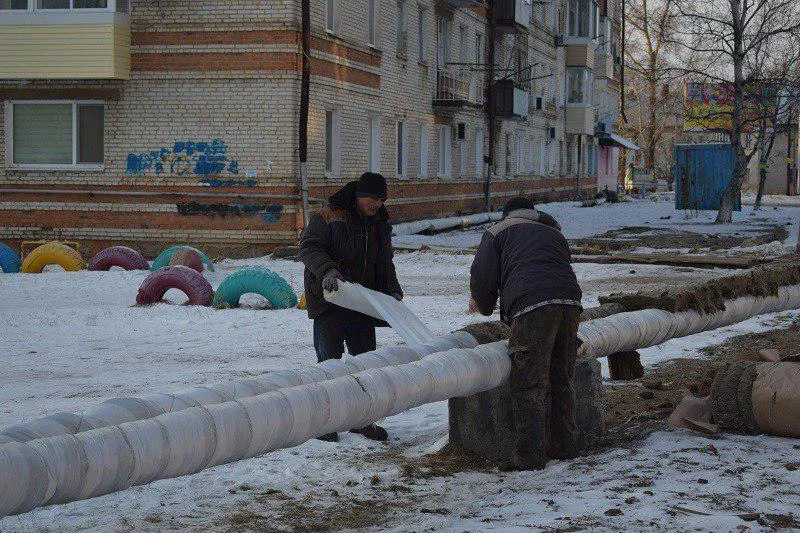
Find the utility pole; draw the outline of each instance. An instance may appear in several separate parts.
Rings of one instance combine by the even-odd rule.
[[[487,212],[491,211],[491,180],[494,164],[495,136],[495,119],[493,99],[494,69],[495,43],[495,27],[494,16],[495,0],[489,0],[487,11],[488,24],[487,77],[487,87],[486,102],[488,118],[488,143],[489,147],[488,151],[485,190],[485,209]]]
[[[794,178],[792,170],[793,156],[792,143],[793,107],[790,107],[788,112],[786,129],[787,133],[787,143],[786,166],[786,195],[792,195],[793,190]]]
[[[301,0],[301,37],[302,59],[299,131],[299,151],[301,186],[301,195],[303,224],[304,228],[308,226],[309,218],[308,183],[307,157],[308,147],[308,122],[311,68],[310,61],[310,0]]]

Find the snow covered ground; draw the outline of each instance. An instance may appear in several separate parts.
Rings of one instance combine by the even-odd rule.
[[[736,515],[753,512],[798,516],[798,474],[785,466],[798,461],[797,440],[724,436],[712,440],[682,431],[661,431],[627,449],[605,451],[571,461],[551,463],[543,472],[504,474],[497,471],[467,471],[441,476],[418,465],[447,442],[447,406],[443,401],[411,410],[384,421],[393,440],[379,445],[349,433],[337,444],[315,441],[260,457],[82,502],[49,507],[0,520],[0,531],[219,529],[318,529],[352,527],[405,531],[434,528],[457,530],[582,528],[624,530],[661,529],[733,530],[744,525],[756,530],[776,524],[746,521]],[[40,275],[0,275],[0,428],[61,410],[77,412],[110,397],[174,391],[200,384],[256,375],[278,368],[296,368],[314,363],[310,323],[302,310],[266,310],[259,296],[246,298],[247,308],[223,310],[162,304],[147,308],[134,308],[135,293],[147,273],[114,271],[52,272]],[[399,276],[406,292],[406,302],[435,333],[449,332],[480,318],[467,313],[469,256],[415,253],[396,255]],[[584,305],[595,305],[599,295],[630,288],[723,275],[725,271],[637,265],[601,265],[582,263],[574,266],[584,289]],[[642,352],[646,366],[675,356],[700,357],[699,349],[738,334],[774,328],[800,312],[756,318],[732,327],[667,343]],[[244,265],[261,264],[281,273],[299,293],[303,281],[300,263],[263,259],[222,261],[208,276],[215,287],[229,274]],[[629,224],[653,205],[627,204],[633,211],[580,210],[610,216],[611,222],[599,217],[594,233]],[[566,203],[546,207],[563,222],[577,209]],[[389,329],[380,329],[378,345],[397,344],[401,339]],[[181,293],[167,294],[175,304],[185,299]],[[777,211],[787,218],[799,212]]]
[[[767,224],[792,224],[786,227],[790,234],[783,244],[786,249],[793,249],[797,246],[800,217],[800,206],[766,206],[754,213],[751,205],[744,205],[742,211],[733,213],[734,223],[721,225],[712,224],[717,212],[705,211],[679,211],[674,208],[674,199],[669,195],[660,195],[656,201],[638,199],[614,204],[606,203],[596,207],[582,208],[579,202],[565,202],[542,204],[537,207],[553,216],[561,225],[565,236],[570,239],[585,238],[628,226],[663,228],[706,234],[711,233],[721,235],[757,233]],[[460,232],[453,232],[429,236],[417,235],[394,237],[393,241],[396,245],[415,246],[425,245],[458,248],[476,247],[480,242],[482,231],[477,229]]]

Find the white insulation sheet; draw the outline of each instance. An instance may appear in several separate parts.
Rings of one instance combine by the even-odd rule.
[[[354,310],[369,316],[388,322],[408,345],[415,345],[433,342],[436,338],[429,328],[403,303],[388,295],[369,289],[357,284],[339,281],[337,291],[333,292],[325,291],[324,296],[327,301],[348,309]]]

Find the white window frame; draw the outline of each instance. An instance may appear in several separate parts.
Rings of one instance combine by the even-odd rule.
[[[395,171],[397,179],[408,179],[408,122],[404,120],[398,120],[395,124]]]
[[[469,62],[469,48],[468,27],[462,24],[459,28],[459,62],[462,63],[461,68],[466,68],[463,64]]]
[[[396,5],[396,51],[397,55],[405,57],[408,52],[406,26],[407,19],[406,10],[406,0],[397,0]]]
[[[437,127],[437,146],[438,150],[437,159],[437,176],[442,179],[450,179],[452,176],[452,127],[446,124],[439,124]]]
[[[449,51],[450,45],[449,41],[450,35],[449,21],[443,17],[437,17],[437,67],[440,71],[444,69],[449,61]]]
[[[535,137],[530,137],[529,142],[529,152],[528,156],[531,163],[531,172],[535,174],[539,173],[540,169],[538,167],[536,153],[535,154],[536,146],[536,141]]]
[[[540,174],[546,174],[546,143],[544,137],[541,137],[539,144],[539,161],[538,165],[540,168]]]
[[[377,115],[368,117],[368,168],[370,172],[380,173],[381,169],[381,118]]]
[[[105,170],[105,163],[78,163],[78,126],[77,105],[103,105],[103,120],[104,136],[103,157],[105,161],[105,113],[106,109],[105,102],[101,100],[7,100],[4,107],[5,119],[4,131],[6,142],[5,164],[6,168],[39,170]],[[13,162],[13,104],[61,105],[72,104],[72,164],[30,164]]]
[[[341,112],[339,108],[326,108],[325,113],[324,128],[327,129],[327,113],[332,113],[331,150],[331,169],[326,168],[327,151],[329,148],[327,144],[327,130],[325,132],[325,138],[324,142],[325,150],[323,162],[324,176],[329,179],[334,179],[340,177],[341,173]]]
[[[331,34],[335,34],[337,29],[339,12],[339,0],[325,0],[325,31]]]
[[[21,13],[79,13],[116,13],[127,16],[130,12],[130,0],[106,0],[107,4],[106,8],[75,8],[74,5],[75,0],[69,0],[69,8],[58,8],[50,9],[37,7],[37,0],[27,0],[27,8],[23,9],[16,9],[0,10],[0,14]],[[120,3],[125,3],[128,10],[121,12],[116,12],[116,6]]]
[[[482,176],[483,172],[484,158],[484,131],[482,127],[476,127],[475,132],[474,144],[475,150],[475,176],[478,177]]]
[[[517,135],[517,151],[516,155],[517,163],[517,174],[524,174],[526,171],[526,167],[525,144],[523,135]]]
[[[418,12],[418,58],[419,62],[427,63],[428,53],[428,10],[425,6],[420,6]]]
[[[593,85],[594,81],[592,75],[592,71],[587,67],[567,67],[565,74],[565,102],[567,106],[574,107],[584,107],[592,105],[593,97]],[[583,98],[581,102],[570,102],[569,85],[569,77],[571,72],[575,72],[579,70],[581,74],[583,93]]]
[[[485,60],[484,55],[484,36],[481,32],[477,32],[475,42],[476,42],[475,55],[475,60],[476,68],[484,64]]]
[[[377,48],[379,39],[380,15],[380,0],[368,0],[368,16],[367,43],[369,47]],[[372,7],[372,19],[369,18],[369,8]]]
[[[429,132],[428,123],[422,122],[419,127],[418,134],[419,162],[419,177],[422,179],[428,178],[429,146]]]
[[[459,178],[466,178],[468,171],[468,142],[466,138],[464,139],[459,139],[458,142],[459,168]]]

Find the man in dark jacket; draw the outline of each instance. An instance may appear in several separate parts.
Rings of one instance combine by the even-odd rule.
[[[300,256],[305,266],[304,283],[308,316],[314,321],[313,328],[314,345],[319,362],[343,356],[345,342],[350,354],[355,355],[376,349],[375,328],[379,321],[366,315],[334,305],[324,299],[323,290],[337,291],[339,280],[345,280],[402,299],[402,290],[397,279],[393,258],[389,215],[384,205],[389,192],[383,175],[367,172],[356,181],[349,183],[329,198],[329,204],[313,216],[300,241]],[[384,440],[388,437],[384,429],[374,424],[365,428],[352,430],[375,440]],[[336,434],[325,436],[327,440],[336,440]]]
[[[577,348],[577,336],[582,294],[571,266],[569,247],[557,223],[551,216],[536,210],[530,199],[520,197],[509,200],[505,207],[503,220],[490,228],[484,235],[471,268],[470,292],[480,312],[487,316],[493,314],[499,294],[501,319],[512,327],[509,350],[512,365],[510,380],[513,415],[518,437],[515,457],[505,467],[509,469],[543,469],[548,458],[568,458],[576,456],[578,450],[573,379]]]

